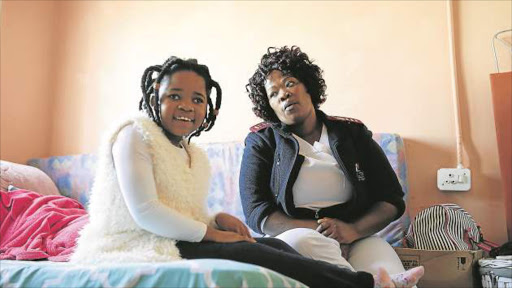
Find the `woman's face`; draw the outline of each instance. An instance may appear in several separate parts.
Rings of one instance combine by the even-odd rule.
[[[206,115],[207,103],[207,98],[205,80],[199,75],[192,71],[177,71],[170,76],[164,76],[160,86],[159,93],[161,117],[161,121],[164,128],[176,138],[170,140],[180,141],[182,137],[189,135],[200,127]]]
[[[299,80],[292,76],[283,75],[282,71],[274,70],[267,76],[265,83],[265,88],[270,105],[278,118],[281,122],[287,125],[301,125],[309,117],[315,117],[315,110],[311,100],[311,97],[307,91],[305,86]]]

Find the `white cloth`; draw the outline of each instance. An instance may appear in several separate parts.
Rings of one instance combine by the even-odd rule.
[[[80,232],[75,251],[71,258],[73,262],[91,263],[106,262],[167,262],[181,259],[179,251],[175,244],[175,239],[159,235],[142,228],[137,222],[141,219],[135,219],[130,210],[152,211],[154,207],[168,215],[175,215],[176,212],[187,218],[208,225],[212,219],[207,212],[206,202],[209,184],[210,169],[208,160],[204,152],[194,145],[183,144],[190,157],[190,161],[184,161],[182,150],[171,143],[164,134],[161,128],[144,114],[140,114],[119,123],[107,134],[100,147],[94,183],[91,191],[88,208],[89,214],[89,221]],[[133,207],[129,208],[121,188],[118,177],[118,172],[114,166],[113,145],[116,141],[121,130],[127,126],[131,126],[142,136],[142,140],[146,146],[151,159],[151,165],[158,202],[150,202],[147,207]],[[128,174],[138,178],[139,167],[132,166]],[[193,234],[190,239],[197,239],[201,233]],[[167,233],[183,233],[183,231],[168,231]],[[121,168],[122,164],[116,163],[117,167]]]
[[[347,201],[352,197],[353,189],[351,183],[344,174],[339,165],[334,157],[328,141],[327,127],[323,125],[320,139],[312,145],[297,135],[293,134],[299,145],[299,154],[304,156],[304,161],[301,166],[298,176],[293,186],[293,196],[295,207],[302,208],[307,208],[315,210],[343,203]]]
[[[320,233],[315,230],[307,228],[295,228],[284,232],[274,237],[285,242],[302,255],[308,258],[324,261],[341,267],[345,267],[355,271],[351,265],[342,255],[342,251],[338,242],[334,239],[325,237]]]
[[[155,234],[173,239],[194,242],[200,242],[206,233],[207,226],[206,224],[187,217],[173,209],[170,209],[159,201],[153,173],[153,164],[147,147],[142,138],[141,134],[131,125],[122,128],[112,148],[113,152],[114,163],[120,188],[129,211],[136,223],[142,228]],[[183,162],[189,163],[189,158],[185,148],[180,148],[179,153]]]
[[[399,258],[393,248],[383,239],[377,236],[373,236],[361,239],[349,245],[341,245],[335,240],[324,236],[320,233],[314,230],[306,228],[295,228],[282,233],[274,237],[282,240],[288,244],[302,255],[312,259],[324,261],[332,264],[351,269],[353,271],[366,271],[376,276],[379,267],[383,267],[391,274],[396,274],[405,271]],[[345,253],[346,258],[342,255]]]

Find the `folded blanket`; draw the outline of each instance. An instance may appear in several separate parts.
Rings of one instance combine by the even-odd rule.
[[[1,191],[0,220],[0,259],[32,260],[43,259],[59,262],[68,261],[74,250],[79,231],[88,221],[87,212],[79,202],[73,199],[59,195],[52,195],[44,196],[28,190],[18,190],[10,192]]]

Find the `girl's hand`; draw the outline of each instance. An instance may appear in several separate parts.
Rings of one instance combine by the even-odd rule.
[[[229,214],[220,212],[216,216],[215,221],[221,230],[229,231],[237,233],[242,236],[248,237],[252,238],[250,234],[249,230],[246,225],[245,225],[237,218]]]
[[[321,233],[325,236],[336,240],[342,244],[349,244],[357,240],[361,237],[358,232],[354,225],[347,223],[337,219],[329,218],[325,217],[317,221],[319,225],[317,231]]]
[[[257,242],[252,237],[248,236],[244,236],[234,232],[218,230],[209,226],[207,226],[207,231],[205,235],[202,240],[203,241],[209,241],[221,243],[231,243],[245,241],[253,243]]]

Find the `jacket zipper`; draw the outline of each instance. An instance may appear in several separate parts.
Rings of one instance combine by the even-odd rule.
[[[280,154],[279,152],[277,156],[277,160],[276,165],[277,165],[276,174],[278,175],[274,175],[274,179],[276,179],[276,192],[275,196],[277,200],[279,194],[280,190],[280,171],[281,167],[280,162],[281,159]],[[276,203],[277,201],[276,199]]]

